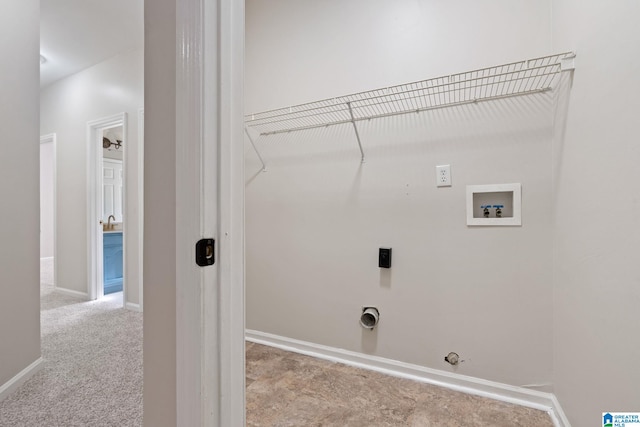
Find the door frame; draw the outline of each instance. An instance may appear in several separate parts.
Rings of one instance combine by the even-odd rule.
[[[243,134],[244,112],[243,102],[244,56],[244,0],[176,0],[176,162],[176,279],[176,362],[177,426],[245,426],[244,212],[244,141]],[[198,238],[215,238],[215,265],[207,267],[197,267],[194,261],[194,246]]]
[[[127,145],[127,113],[123,112],[87,122],[87,175],[88,179],[87,194],[87,248],[88,296],[91,301],[104,297],[103,264],[102,202],[102,164],[103,154],[102,139],[103,131],[111,128],[123,126],[123,169],[125,176],[123,188],[123,295],[126,295],[127,274],[126,264],[127,246],[126,241],[127,223],[129,219],[127,214],[126,197]],[[126,300],[123,296],[123,306],[127,305]]]
[[[137,183],[138,204],[137,202],[138,212],[137,216],[138,224],[138,274],[138,305],[134,310],[143,312],[143,272],[144,238],[144,107],[138,108],[138,153],[137,174],[138,178]],[[131,306],[126,307],[131,308]]]
[[[51,142],[53,155],[52,156],[53,194],[53,252],[54,274],[53,282],[54,290],[57,286],[58,281],[57,279],[58,271],[57,242],[58,244],[57,233],[57,137],[55,132],[50,134],[40,136],[40,145]]]

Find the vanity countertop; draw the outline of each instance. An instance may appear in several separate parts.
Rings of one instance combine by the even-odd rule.
[[[110,224],[104,223],[103,224],[103,234],[118,233],[122,233],[123,231],[123,223],[121,222],[115,222]]]

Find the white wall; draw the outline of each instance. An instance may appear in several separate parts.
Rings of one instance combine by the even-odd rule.
[[[56,286],[83,293],[87,293],[87,159],[87,122],[123,112],[128,113],[128,131],[125,139],[127,160],[125,175],[127,192],[126,208],[129,221],[125,238],[127,247],[126,262],[126,303],[139,304],[138,261],[138,170],[138,109],[143,106],[143,50],[137,50],[124,53],[46,87],[41,93],[41,134],[56,132],[57,136],[57,196],[58,282]]]
[[[144,282],[144,425],[149,427],[164,426],[175,426],[177,418],[176,361],[176,209],[176,161],[176,90],[176,0],[145,1],[145,140],[144,179],[145,185]]]
[[[35,0],[14,1],[1,0],[0,8],[0,52],[4,58],[0,63],[0,82],[2,89],[0,100],[0,122],[3,136],[0,142],[0,195],[2,202],[0,229],[0,295],[0,387],[40,357],[39,254],[39,143],[38,116],[39,70],[38,58],[39,42],[39,2]]]
[[[54,146],[53,142],[40,143],[40,241],[40,257],[54,257],[54,165],[55,159]]]
[[[555,391],[573,426],[599,425],[603,411],[637,411],[640,400],[640,370],[634,365],[640,358],[640,265],[637,260],[640,235],[637,216],[640,209],[640,148],[637,122],[640,115],[640,55],[640,29],[637,22],[640,15],[640,2],[629,0],[611,2],[567,0],[553,0],[553,50],[575,49],[577,53],[575,78],[571,90],[566,123],[558,123],[559,133],[566,132],[564,140],[559,139],[555,147],[556,189],[554,300],[554,372]]]
[[[246,44],[246,112],[253,112],[433,77],[548,54],[551,47],[549,1],[505,0],[476,1],[472,0],[440,1],[412,0],[388,1],[351,0],[347,2],[334,0],[318,2],[308,1],[280,0],[265,2],[247,0],[246,32],[249,39]]]
[[[551,158],[553,95],[548,94],[436,111],[358,125],[368,161],[362,166],[353,130],[346,126],[258,139],[269,168],[261,174],[255,153],[247,152],[246,226],[247,288],[247,328],[441,369],[451,369],[442,359],[450,351],[457,351],[465,361],[456,372],[515,385],[542,384],[541,390],[552,389],[552,191]],[[503,1],[329,1],[323,2],[284,0],[265,2],[247,1],[246,76],[246,107],[248,113],[548,54],[551,49],[550,2]],[[522,182],[523,194],[523,226],[512,228],[467,228],[465,221],[465,185]],[[381,326],[371,333],[357,324],[362,305],[377,305],[381,311]],[[452,164],[453,188],[435,188],[435,165]],[[393,246],[393,267],[388,272],[377,268],[377,251],[380,246]]]

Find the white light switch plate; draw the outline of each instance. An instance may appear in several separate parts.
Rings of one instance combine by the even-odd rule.
[[[452,185],[451,180],[451,172],[450,165],[441,165],[436,167],[436,183],[437,187],[444,187]]]

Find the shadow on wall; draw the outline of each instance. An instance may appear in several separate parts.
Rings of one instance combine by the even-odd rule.
[[[378,342],[378,327],[372,329],[368,329],[362,328],[361,343],[361,348],[363,353],[368,354],[376,354],[377,350]]]

